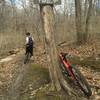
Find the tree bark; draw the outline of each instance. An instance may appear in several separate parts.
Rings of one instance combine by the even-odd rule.
[[[68,94],[70,95],[75,94],[69,85],[65,80],[61,72],[59,65],[59,61],[58,54],[55,42],[54,33],[54,21],[55,23],[54,19],[53,6],[54,5],[49,6],[51,5],[44,5],[46,6],[41,6],[41,10],[43,22],[44,30],[45,36],[44,34],[45,40],[45,44],[46,42],[45,47],[47,52],[47,56],[49,71],[52,83],[58,92],[59,91],[62,89],[64,89],[67,93]]]
[[[58,65],[59,67],[58,63],[57,59],[58,60],[56,47],[55,43],[54,34],[54,19],[53,8],[50,6],[41,6],[41,11],[43,19],[42,17],[43,21],[43,23],[45,35],[45,41],[46,45],[45,46],[47,51],[48,57],[47,57],[49,64],[49,69],[50,75],[52,82],[58,91],[61,89],[57,75],[57,73],[56,69]]]
[[[94,0],[88,0],[89,4],[87,15],[85,23],[85,28],[84,37],[84,41],[87,41],[89,37],[89,27],[91,14],[92,6],[92,1]]]
[[[1,3],[0,16],[0,33],[3,33],[4,35],[5,31],[5,1],[2,1]]]
[[[76,20],[75,18],[76,22],[76,26],[77,36],[77,43],[79,44],[83,44],[83,34],[82,27],[81,14],[81,1],[79,0],[75,0],[75,8]]]
[[[92,3],[93,0],[87,0],[85,1],[85,11],[84,15],[86,15],[85,22],[85,28],[83,28],[81,17],[82,17],[81,12],[81,0],[75,0],[75,5],[76,19],[76,24],[77,38],[77,43],[80,44],[84,44],[88,42],[89,36],[88,37],[89,32],[88,34],[89,28],[89,24],[91,15]],[[89,2],[89,6],[87,9],[86,5],[87,7],[87,1]],[[86,10],[87,10],[87,11],[86,12]],[[84,30],[83,31],[83,29],[84,29]]]
[[[43,24],[45,41],[45,46],[47,53],[47,59],[49,70],[50,75],[51,79],[53,85],[57,91],[63,90],[65,94],[64,97],[67,98],[63,100],[69,100],[70,97],[70,100],[74,99],[75,100],[77,99],[78,100],[79,100],[80,96],[79,99],[78,96],[75,92],[70,86],[66,80],[65,80],[63,76],[60,68],[59,61],[58,54],[55,42],[54,31],[55,27],[54,29],[54,21],[55,23],[54,19],[53,6],[54,5],[42,5],[41,4],[40,9],[42,16]]]

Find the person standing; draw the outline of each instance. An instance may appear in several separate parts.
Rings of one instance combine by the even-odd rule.
[[[26,44],[25,42],[26,46],[26,53],[24,54],[27,54],[29,52],[31,55],[32,58],[33,54],[33,44],[34,40],[31,34],[32,33],[27,32],[26,35]]]

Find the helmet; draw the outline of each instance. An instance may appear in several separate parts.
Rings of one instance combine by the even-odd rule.
[[[30,33],[28,32],[25,34],[28,36],[30,36]]]

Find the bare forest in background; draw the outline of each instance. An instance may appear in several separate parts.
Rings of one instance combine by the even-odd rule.
[[[25,33],[28,31],[32,33],[35,40],[35,42],[42,41],[43,37],[43,33],[41,21],[40,10],[39,6],[34,4],[33,0],[19,0],[20,6],[21,7],[17,6],[18,4],[12,0],[0,0],[0,55],[2,55],[15,48],[16,48],[24,47],[25,37]],[[56,6],[54,7],[55,19],[55,35],[56,43],[58,44],[65,41],[69,43],[72,42],[76,42],[77,40],[78,34],[81,35],[83,34],[87,36],[87,38],[88,42],[92,42],[93,40],[94,44],[96,40],[100,40],[100,0],[73,0],[71,1],[67,0],[63,0],[64,3],[60,6]],[[77,24],[81,27],[79,31],[79,34],[77,31]],[[77,15],[79,19],[76,19]],[[77,5],[79,6],[74,6]]]

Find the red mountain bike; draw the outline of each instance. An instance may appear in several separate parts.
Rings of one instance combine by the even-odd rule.
[[[62,73],[65,78],[66,80],[66,78],[71,80],[72,82],[77,84],[84,93],[86,96],[91,96],[92,94],[91,88],[90,87],[84,76],[82,74],[76,67],[77,66],[73,66],[72,63],[71,65],[67,59],[68,55],[68,53],[60,53],[59,57],[60,59],[60,66]]]

